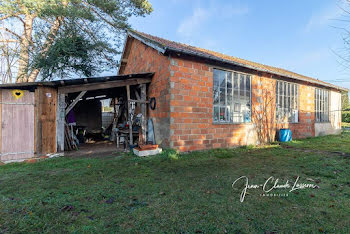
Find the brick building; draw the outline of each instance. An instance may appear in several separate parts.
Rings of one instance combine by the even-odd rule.
[[[347,91],[347,89],[309,77],[285,70],[225,55],[211,51],[178,43],[135,31],[129,31],[122,56],[119,74],[127,74],[147,72],[154,72],[154,76],[148,88],[148,97],[155,97],[157,102],[156,110],[149,110],[148,115],[153,119],[155,131],[156,141],[164,147],[169,147],[184,151],[188,151],[241,145],[254,144],[275,139],[277,131],[281,128],[290,128],[294,138],[300,138],[331,134],[338,134],[341,130],[341,91]]]

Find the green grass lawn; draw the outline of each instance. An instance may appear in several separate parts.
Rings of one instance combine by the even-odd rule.
[[[350,157],[329,155],[282,148],[279,144],[262,148],[247,147],[227,150],[215,150],[183,154],[167,151],[160,155],[146,158],[139,158],[129,155],[118,156],[113,155],[103,158],[60,158],[47,160],[33,164],[13,164],[0,167],[0,233],[54,232],[99,233],[140,232],[199,233],[245,233],[302,232],[350,233]],[[286,180],[293,181],[300,175],[300,183],[313,183],[320,188],[299,190],[290,193],[286,190],[277,190],[273,193],[289,193],[288,197],[262,197],[260,189],[249,190],[243,203],[239,199],[243,184],[232,187],[232,183],[240,176],[248,176],[250,184],[262,184],[270,175],[280,179],[281,183]],[[339,150],[350,149],[350,135],[344,135],[328,137],[327,140],[343,147],[333,146]],[[313,144],[318,148],[326,138],[308,139],[293,144]]]
[[[340,135],[332,136],[332,135],[313,138],[309,138],[301,140],[295,140],[285,144],[296,148],[308,149],[325,151],[332,152],[337,152],[350,153],[350,131],[345,131]]]

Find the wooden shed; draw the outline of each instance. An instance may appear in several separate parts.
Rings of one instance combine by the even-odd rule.
[[[42,82],[7,84],[0,84],[0,118],[1,122],[0,135],[0,161],[7,162],[20,161],[31,158],[46,155],[50,155],[64,152],[66,112],[68,108],[72,109],[83,97],[98,100],[98,97],[113,98],[120,96],[126,96],[130,98],[130,90],[135,90],[151,82],[154,73],[143,73],[127,75],[90,78],[84,78],[68,80],[59,80]]]

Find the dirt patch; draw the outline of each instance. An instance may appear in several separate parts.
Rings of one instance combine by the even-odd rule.
[[[117,147],[114,142],[106,141],[99,141],[99,142],[80,144],[78,150],[71,151],[67,151],[65,152],[65,156],[70,157],[104,157],[114,155],[114,156],[121,155],[121,153],[125,150],[121,147],[117,148]]]

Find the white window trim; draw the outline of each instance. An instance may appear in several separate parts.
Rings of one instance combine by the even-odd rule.
[[[214,71],[215,69],[220,70],[227,72],[231,72],[233,76],[234,73],[241,74],[250,76],[250,97],[249,95],[250,101],[250,106],[249,110],[250,114],[250,122],[239,122],[221,121],[215,121],[213,115],[212,116],[212,124],[216,125],[216,124],[220,125],[221,124],[225,125],[230,124],[234,125],[239,124],[244,124],[249,125],[253,124],[252,121],[252,82],[254,75],[250,74],[251,73],[242,72],[225,68],[219,67],[212,67],[213,71],[213,81],[212,96],[214,96]],[[214,114],[214,107],[217,106],[212,103],[213,105],[212,110]],[[225,93],[225,100],[227,97],[227,93]],[[244,90],[246,90],[246,86],[244,86]],[[220,104],[219,106],[219,114],[220,112]],[[226,87],[225,92],[227,92],[227,88]],[[235,88],[232,88],[232,93],[234,89]],[[240,89],[239,87],[239,92],[237,93],[240,93]],[[238,80],[240,78],[238,75]],[[227,79],[228,78],[226,76],[225,79]],[[240,94],[239,96],[239,101],[240,99]],[[225,81],[227,84],[227,80]]]
[[[275,117],[276,123],[282,124],[285,123],[295,124],[300,123],[299,113],[300,107],[300,102],[299,98],[300,94],[300,87],[298,83],[295,83],[282,80],[276,80],[276,93],[275,91],[276,99],[276,106]],[[294,95],[292,96],[295,96],[297,100],[297,121],[280,121],[277,117],[277,110],[279,102],[279,92],[278,88],[279,88],[278,82],[279,82],[282,84],[287,83],[285,84],[295,85],[295,86],[297,89],[298,90],[294,89]],[[285,97],[283,94],[282,99],[282,110],[285,103]],[[282,93],[284,93],[284,89],[285,85],[282,85]],[[291,86],[289,86],[290,88],[289,92],[291,92]]]
[[[330,123],[330,91],[326,89],[320,88],[315,88],[315,96],[314,94],[315,102],[315,112],[314,110],[315,116],[315,122],[318,123]],[[321,104],[321,98],[317,100],[317,90],[321,91],[318,93],[321,94],[321,92],[326,92],[328,95],[327,102],[328,106],[327,111],[328,112],[327,117],[328,117],[326,121],[321,121],[321,117],[320,115],[318,120],[317,116],[318,109],[320,110],[320,114],[323,112],[325,112],[325,110],[321,111],[321,109],[326,107],[326,105],[322,105],[322,107],[320,106]],[[323,95],[323,102],[325,102],[325,95]]]

